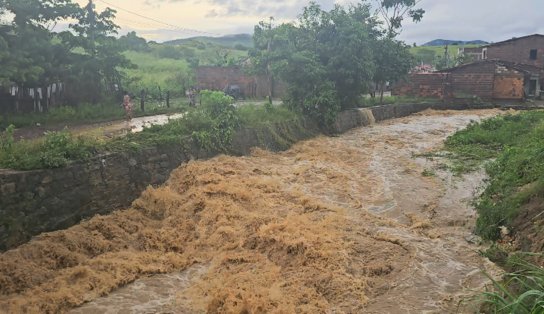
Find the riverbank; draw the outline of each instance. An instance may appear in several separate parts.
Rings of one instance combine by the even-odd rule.
[[[350,311],[372,313],[394,312],[455,311],[459,303],[489,281],[478,271],[482,268],[493,274],[495,266],[477,253],[480,246],[467,242],[475,217],[468,201],[473,189],[484,178],[479,174],[457,180],[417,155],[438,148],[446,137],[474,120],[495,115],[497,110],[428,112],[352,130],[338,137],[319,137],[298,143],[281,154],[256,149],[247,157],[218,156],[208,160],[196,160],[183,165],[174,171],[165,185],[147,189],[128,209],[93,218],[66,230],[41,235],[25,245],[0,255],[0,303],[4,309],[50,311],[64,310],[96,299],[98,303],[120,311],[133,306],[153,311],[188,312],[291,312]],[[121,295],[113,293],[111,299],[97,298],[139,278],[159,273],[177,273],[188,270],[185,288],[170,290],[171,301],[153,308],[143,296],[137,304],[112,303]],[[149,281],[136,281],[143,291],[161,289],[160,281]],[[92,302],[78,312],[96,310]],[[435,172],[434,177],[426,174],[431,170]]]

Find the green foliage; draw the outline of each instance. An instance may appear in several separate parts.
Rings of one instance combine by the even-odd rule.
[[[149,53],[132,51],[129,51],[124,54],[133,63],[138,66],[131,69],[126,69],[122,72],[125,74],[125,88],[130,92],[138,96],[142,89],[146,90],[149,96],[155,98],[159,98],[159,87],[161,92],[170,91],[172,97],[184,97],[186,89],[194,84],[194,77],[189,65],[186,61],[166,58],[160,58],[154,57],[153,53]]]
[[[0,150],[7,152],[11,151],[14,143],[14,139],[13,134],[14,134],[15,126],[11,125],[7,127],[7,128],[4,133],[0,133]]]
[[[138,36],[137,36],[136,32],[132,31],[123,36],[122,35],[119,39],[119,43],[122,48],[126,50],[139,51],[143,52],[145,51],[149,51],[150,49],[149,45],[145,39]]]
[[[55,168],[64,166],[72,160],[84,160],[90,157],[95,150],[96,143],[90,140],[81,138],[74,138],[71,134],[66,131],[58,132],[48,132],[42,140],[34,141],[24,141],[13,142],[13,136],[12,129],[8,128],[7,132],[1,136],[0,144],[7,149],[0,150],[0,168],[8,168],[24,170],[44,168]],[[6,143],[12,143],[7,146]]]
[[[409,50],[409,46],[399,41],[387,38],[385,38],[378,41],[375,46],[375,56],[376,70],[374,74],[374,81],[377,87],[379,87],[381,92],[381,100],[383,97],[384,84],[387,82],[393,83],[400,80],[405,76],[406,76],[414,64],[414,60]]]
[[[491,279],[495,290],[483,292],[482,297],[482,306],[483,312],[487,313],[508,314],[512,313],[521,314],[535,314],[544,313],[544,268],[527,261],[524,257],[516,256],[509,260],[507,267],[513,270],[505,274],[501,282]]]
[[[202,147],[209,150],[228,151],[232,138],[239,125],[239,118],[233,103],[235,99],[221,92],[204,90],[200,93],[202,108],[205,114],[211,118],[211,124],[209,129],[194,131],[192,135],[198,144]]]
[[[318,120],[323,128],[328,128],[340,109],[356,106],[359,96],[367,90],[374,76],[375,64],[373,48],[380,33],[376,16],[370,14],[370,6],[366,4],[353,5],[346,8],[338,5],[328,12],[321,9],[319,5],[313,2],[303,10],[297,24],[283,24],[273,28],[271,23],[262,22],[254,28],[254,49],[250,52],[254,72],[266,75],[273,79],[279,78],[289,86],[285,101],[292,109]]]
[[[459,166],[458,171],[468,171],[474,169],[485,161],[496,158],[486,165],[486,170],[490,178],[487,187],[476,203],[479,216],[477,223],[477,232],[487,239],[497,239],[500,235],[499,226],[509,226],[518,215],[520,207],[533,197],[544,193],[544,111],[533,111],[514,115],[509,115],[492,118],[479,123],[473,123],[466,129],[458,132],[446,140],[446,148],[454,154],[453,158]]]
[[[85,101],[97,103],[105,93],[113,90],[114,85],[120,82],[118,68],[131,66],[129,62],[120,53],[122,49],[114,35],[118,27],[113,22],[115,11],[108,9],[98,14],[91,5],[83,8],[69,0],[6,0],[1,3],[3,11],[13,16],[12,22],[0,28],[0,44],[7,53],[0,53],[2,68],[0,75],[0,82],[12,83],[29,88],[44,88],[55,82],[69,82],[70,88],[65,94],[66,101],[77,103]],[[70,24],[70,30],[57,33],[50,31],[57,22],[70,20],[76,19],[78,24]]]
[[[247,104],[239,107],[237,110],[242,125],[249,127],[257,127],[261,125],[268,124],[279,123],[288,121],[292,121],[300,119],[298,114],[287,107],[286,105],[274,106],[267,102],[263,105]]]
[[[378,10],[386,24],[386,33],[388,38],[393,38],[400,34],[402,27],[402,23],[407,16],[415,22],[421,21],[425,12],[422,8],[416,8],[419,1],[415,0],[375,0],[378,4]]]
[[[49,168],[53,168],[65,166],[70,160],[81,160],[90,157],[91,153],[91,147],[81,138],[74,139],[70,133],[66,131],[61,132],[48,132],[45,137],[40,158],[40,160],[44,167]]]

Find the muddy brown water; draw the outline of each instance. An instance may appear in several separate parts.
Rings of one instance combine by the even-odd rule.
[[[108,216],[96,217],[70,229],[40,236],[22,247],[0,255],[0,308],[32,312],[68,310],[72,313],[238,313],[244,311],[282,313],[470,313],[477,310],[477,303],[470,300],[489,282],[482,272],[497,276],[500,270],[477,252],[483,248],[469,241],[476,217],[470,201],[486,179],[482,171],[455,178],[442,167],[443,160],[416,156],[440,147],[446,137],[472,121],[500,114],[496,109],[475,111],[430,111],[353,130],[338,137],[321,137],[300,143],[286,152],[274,153],[258,150],[248,157],[220,157],[180,166],[163,187],[147,189],[131,208]]]

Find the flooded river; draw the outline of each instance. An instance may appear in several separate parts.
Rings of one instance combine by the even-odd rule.
[[[442,165],[444,160],[416,157],[440,147],[446,137],[471,122],[500,113],[494,110],[475,111],[430,111],[353,130],[338,137],[320,137],[297,144],[287,151],[278,154],[256,149],[249,157],[220,156],[206,161],[192,162],[175,170],[165,186],[147,189],[130,208],[105,216],[98,216],[66,230],[42,235],[17,249],[0,255],[0,308],[10,311],[92,313],[390,313],[471,313],[478,309],[470,299],[488,282],[482,271],[498,275],[499,269],[478,254],[479,247],[471,234],[476,218],[470,202],[485,176],[480,172],[454,178]]]

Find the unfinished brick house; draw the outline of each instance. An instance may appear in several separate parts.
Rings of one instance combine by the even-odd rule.
[[[407,81],[398,83],[393,89],[393,95],[406,95],[423,97],[448,98],[472,98],[477,97],[488,100],[496,99],[521,100],[530,97],[541,97],[541,86],[544,86],[544,35],[536,34],[504,41],[477,48],[465,48],[464,52],[478,61],[449,69],[437,72],[435,76],[431,76],[420,74],[412,74]]]
[[[533,35],[525,36],[491,44],[483,47],[482,52],[482,59],[486,59],[490,60],[495,59],[514,63],[532,65],[540,68],[544,68],[544,35],[536,34]]]
[[[246,74],[241,67],[228,67],[206,66],[201,66],[196,69],[196,74],[197,88],[201,90],[205,89],[225,91],[228,86],[236,85],[240,88],[243,98],[255,98],[259,99],[267,97],[269,93],[269,83],[266,77],[250,75]],[[273,97],[282,97],[285,91],[285,87],[281,84],[273,84]]]
[[[398,95],[424,97],[446,99],[450,98],[463,99],[476,97],[487,100],[495,99],[500,100],[522,100],[528,92],[526,83],[532,77],[532,73],[527,69],[512,63],[504,62],[496,60],[484,60],[433,73],[413,74],[404,82],[395,85],[393,89],[393,95]]]
[[[483,47],[462,47],[464,48],[459,48],[458,53],[460,55],[464,55],[470,58],[470,60],[475,61],[483,60]]]

